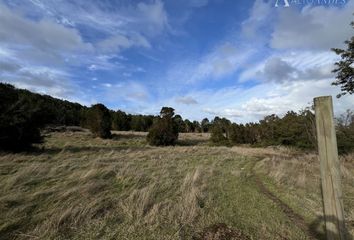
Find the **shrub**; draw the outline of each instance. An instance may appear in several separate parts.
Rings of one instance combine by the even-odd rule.
[[[110,133],[111,125],[111,119],[109,110],[102,104],[95,104],[97,105],[92,105],[88,110],[86,116],[86,118],[87,124],[90,130],[95,136],[103,138],[110,138],[111,136],[111,131]]]
[[[130,121],[127,114],[124,112],[119,110],[117,111],[112,113],[112,129],[119,131],[126,131],[130,130]]]
[[[341,129],[337,130],[337,136],[338,152],[341,154],[346,154],[350,153],[354,151],[354,129],[352,128],[348,128],[346,129]]]
[[[152,127],[151,127],[147,136],[147,140],[150,145],[159,146],[161,146],[174,145],[178,139],[178,127],[174,120],[173,121],[174,110],[173,108],[169,108],[163,107],[160,113],[160,118],[156,119]]]
[[[336,130],[337,138],[338,150],[340,154],[344,154],[349,153],[354,151],[354,113],[348,109],[346,113],[341,115],[337,120],[337,125]]]
[[[211,128],[211,133],[210,140],[213,144],[222,145],[227,144],[227,139],[224,135],[223,129],[220,125],[216,124]]]
[[[20,95],[13,86],[5,84],[0,84],[0,105],[1,109],[0,116],[0,149],[4,150],[19,151],[28,149],[34,143],[40,143],[42,139],[40,133],[40,128],[42,124],[40,120],[40,109],[37,102],[32,99]]]
[[[229,142],[232,144],[243,144],[244,142],[244,138],[243,140],[244,134],[244,126],[242,125],[238,125],[235,123],[234,123],[229,127],[228,132],[229,138]]]

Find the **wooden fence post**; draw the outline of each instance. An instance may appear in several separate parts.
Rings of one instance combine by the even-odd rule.
[[[323,203],[326,229],[327,239],[332,240],[344,240],[346,236],[343,205],[341,184],[340,169],[338,155],[336,135],[334,123],[333,105],[331,96],[325,96],[323,97],[318,97],[314,99],[316,120],[318,147],[320,161],[321,179]]]

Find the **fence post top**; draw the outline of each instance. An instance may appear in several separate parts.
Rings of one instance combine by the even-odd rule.
[[[332,97],[333,96],[321,96],[319,97],[315,97],[314,100],[314,106],[317,107],[323,104],[333,104]]]
[[[318,96],[320,97],[315,97],[314,99],[315,103],[317,101],[325,101],[329,99],[332,99],[332,96]]]

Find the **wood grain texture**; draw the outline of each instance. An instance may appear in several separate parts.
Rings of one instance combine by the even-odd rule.
[[[321,174],[321,180],[323,199],[324,212],[326,223],[326,227],[327,239],[332,240],[341,240],[346,239],[342,194],[340,170],[339,165],[337,144],[334,120],[332,98],[331,96],[326,96],[324,97],[319,97],[314,99],[316,120],[317,135]]]

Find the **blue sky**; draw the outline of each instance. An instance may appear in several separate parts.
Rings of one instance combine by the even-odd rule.
[[[257,121],[265,115],[275,113],[280,115],[289,110],[299,110],[309,105],[314,97],[322,95],[336,95],[340,90],[330,85],[335,78],[331,71],[337,58],[329,49],[333,47],[344,47],[343,42],[354,34],[349,24],[353,20],[354,0],[339,0],[334,5],[324,1],[289,1],[289,7],[285,6],[286,1],[278,1],[279,7],[274,7],[277,1],[249,0],[149,0],[144,1],[120,0],[84,0],[73,1],[41,0],[0,0],[0,81],[7,82],[19,87],[88,105],[100,102],[115,110],[120,109],[130,113],[157,114],[162,106],[171,106],[185,118],[200,120],[205,117],[223,116],[237,122]],[[354,96],[346,96],[334,101],[337,114],[353,107]]]

